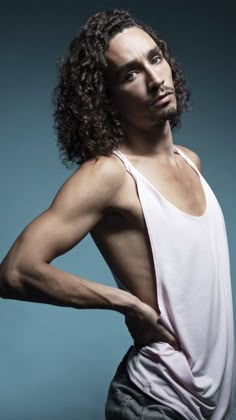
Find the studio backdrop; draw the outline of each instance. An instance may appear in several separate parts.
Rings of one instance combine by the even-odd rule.
[[[0,216],[0,256],[2,260],[15,239],[29,222],[49,207],[58,189],[76,168],[67,169],[60,161],[53,124],[52,91],[57,82],[57,59],[67,51],[70,41],[91,15],[98,11],[110,8],[126,9],[139,19],[153,27],[167,42],[172,54],[179,60],[191,92],[192,111],[184,114],[181,128],[173,133],[174,144],[185,146],[197,152],[201,158],[204,176],[217,196],[225,217],[229,243],[234,307],[236,303],[236,217],[235,158],[236,154],[235,103],[236,94],[235,83],[235,2],[144,1],[89,1],[83,2],[78,1],[20,2],[2,2],[0,27],[1,32],[0,103],[0,191],[1,195]],[[121,314],[107,310],[78,310],[41,304],[0,299],[0,420],[104,420],[104,407],[108,387],[118,364],[132,342]],[[57,267],[93,281],[115,286],[111,273],[91,238],[89,233],[78,246],[51,263]]]

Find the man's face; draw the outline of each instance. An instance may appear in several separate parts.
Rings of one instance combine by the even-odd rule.
[[[122,119],[126,124],[141,128],[147,128],[167,120],[176,113],[177,105],[171,69],[161,52],[161,50],[155,42],[146,32],[139,28],[134,26],[121,32],[111,39],[106,55],[108,63],[108,82],[113,102],[120,113]],[[171,92],[162,102],[151,104],[158,96]]]

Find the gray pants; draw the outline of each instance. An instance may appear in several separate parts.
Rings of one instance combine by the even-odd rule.
[[[130,348],[119,365],[110,385],[107,398],[105,409],[106,420],[158,420],[162,419],[171,420],[186,420],[186,418],[182,416],[173,409],[159,403],[150,397],[146,395],[134,384],[130,380],[126,368],[126,363],[129,352],[132,347]]]

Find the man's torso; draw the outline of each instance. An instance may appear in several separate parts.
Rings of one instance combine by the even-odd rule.
[[[90,233],[97,246],[113,273],[127,289],[141,300],[151,306],[159,313],[157,298],[156,283],[151,250],[144,218],[137,192],[137,188],[133,177],[127,172],[121,192],[114,197],[114,207],[94,228]],[[128,158],[132,164],[169,202],[184,212],[198,216],[204,213],[206,205],[204,192],[198,174],[181,156],[175,153],[176,161],[171,163],[154,157],[150,158]],[[115,164],[122,165],[125,172],[125,165],[115,156],[111,156]],[[188,157],[193,158],[193,154],[189,149],[183,148]]]

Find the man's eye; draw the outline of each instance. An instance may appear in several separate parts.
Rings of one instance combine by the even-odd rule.
[[[126,76],[125,80],[129,81],[133,80],[134,76],[137,72],[136,71],[132,71],[130,72],[126,75]]]
[[[160,60],[161,62],[162,56],[158,55],[154,56],[152,59],[152,63],[156,64],[158,61],[156,60]]]

